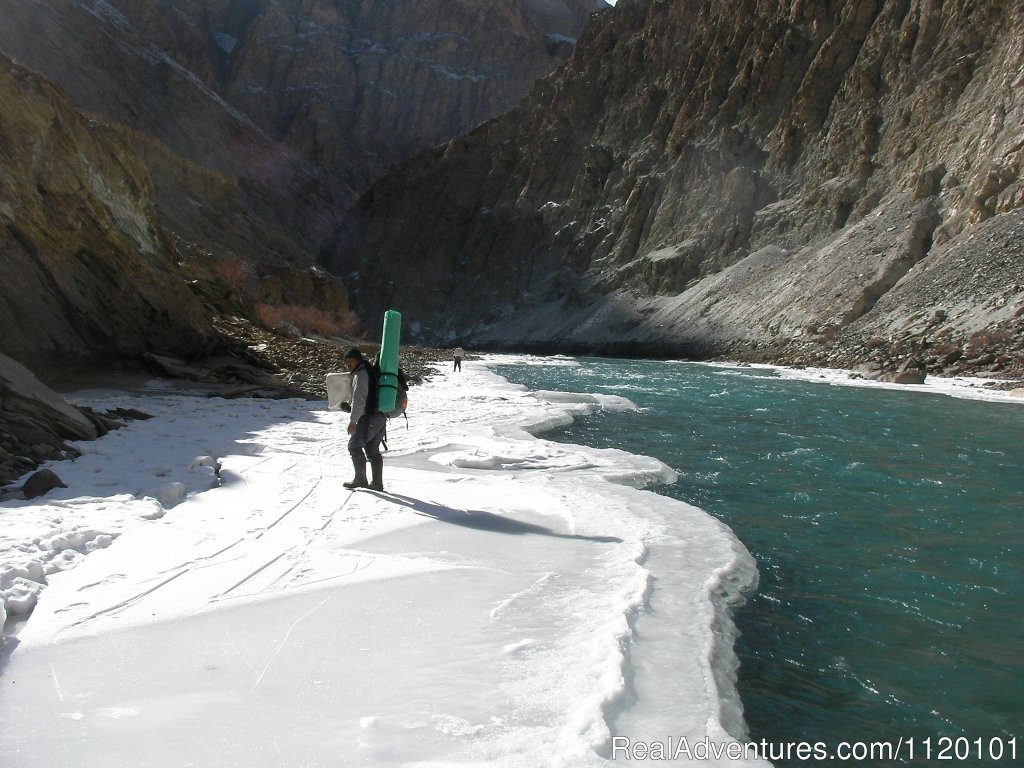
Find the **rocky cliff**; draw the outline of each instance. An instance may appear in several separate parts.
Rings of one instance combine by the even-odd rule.
[[[111,4],[100,0],[54,0],[45,4],[23,0],[0,0],[0,50],[64,88],[76,108],[131,132],[130,142],[139,144],[154,179],[158,215],[170,232],[212,254],[233,252],[246,242],[256,246],[239,254],[260,262],[285,258],[305,267],[313,263],[321,242],[336,224],[334,212],[352,192],[317,164],[266,133],[250,117],[228,103],[213,87],[148,36],[146,31]],[[265,254],[259,244],[270,243]],[[194,31],[201,43],[203,30]]]
[[[204,288],[204,298],[223,302],[220,289],[205,287],[226,262],[241,263],[261,282],[250,292],[259,300],[298,303],[314,298],[322,310],[347,311],[345,287],[313,269],[333,236],[346,204],[387,166],[502,111],[526,93],[533,80],[566,58],[589,10],[602,0],[475,0],[372,3],[355,0],[188,0],[176,4],[131,0],[0,0],[0,49],[66,89],[75,108],[97,117],[135,151],[130,163],[146,169],[149,209],[132,215],[155,216],[155,227]],[[0,171],[18,162],[13,154],[0,158]],[[120,274],[118,264],[104,264],[108,279]],[[66,348],[87,351],[71,341]]]
[[[37,374],[50,375],[65,366],[134,356],[150,348],[188,356],[203,354],[211,348],[214,336],[208,315],[186,285],[172,258],[173,251],[157,223],[152,182],[145,166],[115,130],[75,111],[66,93],[0,55],[0,155],[13,161],[0,166],[0,260],[3,275],[0,306],[0,351],[32,367]]]
[[[189,0],[173,3],[110,0],[134,28],[257,124],[266,134],[328,170],[329,175],[360,191],[393,164],[461,133],[513,107],[535,80],[566,59],[589,13],[606,4],[601,0],[400,0],[384,3],[361,0],[298,0],[286,3],[252,0]]]
[[[516,104],[537,77],[549,72],[567,57],[588,13],[604,0],[484,0],[369,2],[361,0],[187,0],[170,4],[141,0],[0,0],[0,49],[66,88],[79,108],[157,139],[186,160],[237,181],[254,213],[314,255],[337,221],[337,212],[390,165],[460,133]],[[188,196],[192,189],[172,190]]]
[[[734,356],[841,363],[918,354],[936,365],[991,349],[994,367],[1019,366],[1024,304],[1024,180],[1024,8],[996,0],[851,0],[816,4],[796,0],[624,0],[591,21],[566,67],[540,82],[515,110],[405,165],[370,189],[353,212],[335,255],[340,269],[360,270],[357,304],[370,313],[391,304],[419,321],[423,336],[557,350]]]

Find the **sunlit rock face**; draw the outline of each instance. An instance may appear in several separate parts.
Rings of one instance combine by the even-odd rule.
[[[832,4],[735,0],[626,0],[592,18],[566,67],[538,83],[517,109],[403,166],[365,193],[334,256],[341,268],[361,271],[356,300],[360,307],[400,306],[421,318],[424,334],[547,349],[665,354],[723,354],[843,362],[879,355],[939,355],[938,347],[966,349],[977,334],[1004,335],[1003,351],[1014,357],[1024,308],[1021,232],[1024,89],[1024,12],[1001,2],[931,4],[896,0],[854,0]]]
[[[171,258],[172,251],[157,224],[152,184],[147,169],[118,132],[73,110],[67,95],[34,73],[0,57],[0,144],[6,161],[0,169],[0,255],[4,273],[0,286],[0,350],[40,373],[52,374],[62,367],[97,360],[131,357],[146,349],[172,350],[189,357],[211,349],[213,333],[207,313],[185,285]]]

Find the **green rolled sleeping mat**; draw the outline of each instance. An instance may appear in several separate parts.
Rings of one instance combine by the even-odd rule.
[[[378,382],[378,407],[381,412],[388,413],[395,409],[399,386],[398,369],[401,318],[401,314],[394,310],[387,310],[384,314],[381,348],[378,358],[378,364],[380,371]]]

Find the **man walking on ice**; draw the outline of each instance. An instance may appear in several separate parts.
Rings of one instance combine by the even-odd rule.
[[[385,433],[386,417],[377,410],[377,383],[370,369],[369,363],[358,348],[352,347],[345,354],[344,365],[352,375],[352,390],[350,420],[348,427],[349,440],[348,447],[354,469],[354,476],[352,480],[343,484],[347,489],[368,488],[383,492],[382,470],[384,462],[379,449]],[[367,462],[371,470],[371,481],[367,482]]]

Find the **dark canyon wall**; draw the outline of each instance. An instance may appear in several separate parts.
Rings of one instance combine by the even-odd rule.
[[[842,363],[873,356],[876,350],[926,347],[937,339],[962,346],[975,334],[1019,333],[1024,306],[1021,209],[1024,205],[1024,7],[998,0],[855,0],[815,3],[798,0],[624,0],[587,28],[567,66],[540,82],[517,109],[405,165],[367,191],[342,233],[335,257],[341,269],[359,272],[357,303],[368,311],[394,305],[419,319],[424,336],[555,349],[691,354],[800,355]]]

